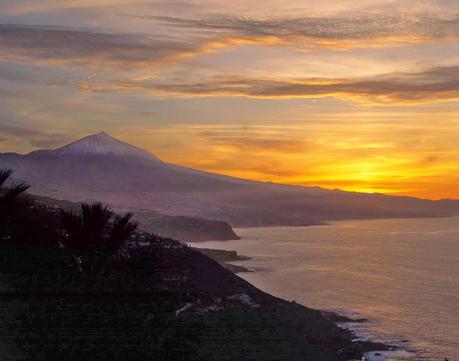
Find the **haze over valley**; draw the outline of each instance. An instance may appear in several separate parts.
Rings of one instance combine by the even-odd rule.
[[[451,200],[438,201],[424,200],[414,198],[328,190],[316,187],[303,187],[253,181],[210,173],[166,163],[151,153],[113,138],[104,131],[81,139],[54,150],[40,150],[24,155],[5,153],[0,155],[0,167],[15,169],[15,177],[34,185],[30,190],[38,195],[77,202],[98,200],[106,202],[117,208],[137,211],[148,210],[171,216],[185,216],[226,222],[235,227],[246,226],[303,225],[320,224],[331,220],[412,217],[437,217],[450,216],[459,213],[459,202]]]

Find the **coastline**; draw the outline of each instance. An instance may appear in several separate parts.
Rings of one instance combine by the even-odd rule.
[[[381,339],[375,334],[367,330],[363,331],[356,326],[374,322],[366,318],[352,318],[341,313],[330,311],[322,311],[322,313],[339,327],[352,333],[355,337],[354,342],[367,342],[374,345],[383,346],[378,349],[368,351],[363,354],[364,361],[386,361],[391,360],[394,356],[398,359],[410,359],[418,355],[415,351],[408,349],[406,344],[402,345],[402,341],[399,341],[400,344]]]
[[[415,350],[408,348],[408,341],[404,340],[394,341],[390,341],[379,338],[378,335],[366,329],[359,328],[358,326],[370,323],[374,323],[373,321],[365,318],[361,318],[355,319],[351,322],[344,320],[343,322],[343,317],[345,318],[348,316],[343,316],[338,313],[334,313],[337,315],[336,322],[338,326],[351,332],[356,336],[355,341],[374,342],[387,346],[378,350],[369,351],[364,354],[365,361],[384,361],[393,360],[394,356],[397,360],[402,359],[411,359],[417,356],[417,352]],[[327,313],[330,311],[324,311]]]
[[[82,332],[81,337],[92,342],[98,328],[92,315],[105,318],[115,317],[117,330],[120,321],[127,322],[133,331],[142,333],[144,328],[148,335],[151,327],[159,327],[159,331],[163,333],[172,328],[188,340],[191,331],[200,337],[196,344],[211,355],[201,360],[226,360],[227,354],[222,354],[221,347],[231,347],[233,355],[243,355],[254,350],[254,357],[234,358],[244,360],[278,360],[286,354],[286,360],[300,360],[304,352],[315,360],[336,360],[345,361],[358,358],[367,352],[386,347],[381,344],[366,342],[353,342],[351,332],[340,328],[320,311],[267,294],[225,269],[208,257],[176,241],[152,237],[146,246],[129,248],[132,256],[140,253],[148,256],[157,271],[153,278],[140,279],[126,268],[121,272],[113,264],[107,265],[103,277],[95,279],[95,286],[78,282],[73,284],[76,288],[67,289],[64,284],[53,284],[52,288],[43,290],[38,286],[36,293],[30,292],[30,285],[35,285],[35,279],[27,277],[21,284],[27,286],[28,292],[12,292],[9,297],[20,302],[14,307],[8,302],[8,315],[21,315],[17,321],[26,324],[32,319],[49,317],[49,309],[57,304],[65,308],[55,315],[58,331],[64,325],[64,330],[70,329],[74,332]],[[165,349],[161,340],[153,351],[158,353],[176,350],[186,355],[194,352],[193,340],[189,350],[183,340],[164,333],[168,340]],[[21,344],[27,346],[26,353],[32,354],[43,346],[41,342]],[[120,347],[137,347],[137,337],[132,337]],[[25,341],[29,336],[25,328],[16,329],[16,323],[8,325],[13,329],[25,333],[20,335]],[[81,329],[75,329],[74,315],[84,319]],[[52,351],[55,346],[53,337],[44,343],[45,347]],[[133,314],[138,314],[143,321],[141,329]],[[86,334],[88,321],[94,333]],[[77,343],[76,355],[83,351]],[[239,336],[234,340],[234,330],[238,330]],[[164,354],[164,360],[176,359]],[[28,309],[33,299],[34,311]],[[155,289],[145,288],[153,282]],[[113,313],[112,306],[117,306],[118,312]],[[135,284],[131,282],[135,279],[141,283]],[[247,349],[247,340],[252,347]],[[139,309],[139,302],[145,306]],[[114,342],[118,343],[119,339],[115,337]],[[164,306],[168,309],[166,317]],[[109,309],[103,308],[109,303]],[[108,351],[102,347],[103,353]]]
[[[236,265],[230,262],[234,262],[247,261],[254,258],[251,257],[240,255],[235,251],[231,250],[231,251],[215,249],[205,248],[200,248],[193,246],[192,249],[218,262],[221,266],[230,271],[236,274],[243,273],[253,272],[255,271],[240,265]]]
[[[416,355],[401,346],[397,345],[377,339],[375,335],[371,334],[372,337],[367,337],[358,331],[355,325],[361,325],[372,321],[366,318],[354,318],[339,312],[324,310],[320,310],[321,314],[340,328],[351,332],[355,338],[353,342],[366,344],[367,349],[363,356],[365,361],[386,361],[393,357],[410,358]],[[225,250],[206,248],[200,248],[193,246],[192,249],[203,254],[216,261],[225,268],[236,274],[240,273],[255,272],[257,271],[239,265],[235,265],[227,262],[240,262],[252,260],[255,257],[240,255],[234,250]]]
[[[258,229],[244,228],[236,229],[244,240],[228,242],[205,242],[202,247],[236,250],[241,254],[255,256],[253,261],[234,263],[253,269],[253,273],[240,273],[241,277],[270,294],[319,309],[343,312],[351,317],[366,317],[371,321],[367,324],[355,324],[357,332],[366,330],[376,335],[372,339],[396,345],[400,350],[407,350],[406,354],[389,355],[388,359],[400,361],[424,359],[429,360],[442,360],[446,357],[450,359],[457,353],[457,315],[450,313],[458,306],[457,279],[449,270],[457,265],[457,245],[454,241],[459,233],[457,217],[427,219],[400,219],[347,222],[338,222],[322,227],[283,227]],[[437,299],[440,292],[444,297]]]
[[[102,315],[105,320],[115,317],[106,327],[119,329],[120,322],[126,322],[132,332],[138,332],[151,336],[157,334],[164,335],[168,342],[157,338],[154,351],[146,346],[139,351],[161,353],[167,361],[177,359],[167,354],[170,350],[177,350],[182,356],[206,354],[205,360],[226,360],[227,353],[222,351],[222,347],[232,348],[233,359],[275,361],[282,359],[294,361],[303,360],[306,353],[313,361],[346,361],[355,360],[382,361],[395,352],[401,352],[398,346],[378,341],[361,339],[351,328],[345,328],[341,324],[363,324],[369,320],[361,318],[354,318],[331,311],[321,311],[321,305],[310,308],[289,298],[268,293],[234,273],[251,271],[247,268],[230,263],[254,260],[233,250],[222,250],[207,248],[196,248],[174,240],[140,232],[134,234],[121,251],[125,259],[110,258],[102,270],[90,279],[84,277],[70,278],[71,282],[63,282],[59,272],[50,276],[59,278],[56,282],[51,278],[37,279],[34,272],[26,274],[25,279],[17,279],[11,274],[11,283],[24,291],[11,294],[12,298],[33,300],[33,313],[26,309],[31,301],[23,302],[17,310],[10,308],[8,314],[17,314],[17,321],[28,324],[34,319],[49,319],[48,310],[54,308],[57,303],[65,305],[65,312],[60,311],[51,317],[57,322],[55,329],[65,325],[61,333],[74,332],[74,315],[87,319],[78,331],[92,343],[95,335],[85,335],[87,321],[98,335],[100,325],[94,322],[93,315]],[[123,347],[137,349],[137,337],[128,337]],[[42,346],[42,342],[26,345],[29,355]],[[43,208],[44,217],[54,217],[56,210]],[[28,259],[23,255],[24,249],[18,248],[17,259]],[[30,337],[25,327],[21,336],[24,340]],[[77,343],[75,353],[84,352],[84,348]],[[104,308],[108,304],[117,308],[117,312]],[[45,345],[49,350],[53,350],[54,341]],[[236,329],[238,333],[237,340],[233,337]],[[145,302],[145,309],[137,307]],[[142,327],[138,327],[138,320],[142,321]],[[112,341],[118,343],[118,335]],[[92,312],[85,311],[90,305]],[[254,352],[252,357],[246,352]]]
[[[99,360],[101,355],[108,359],[116,359],[121,352],[135,353],[136,359],[225,361],[229,359],[275,361],[281,360],[300,361],[307,355],[307,359],[317,361],[345,361],[361,358],[364,354],[373,350],[387,348],[382,344],[360,341],[354,342],[354,335],[348,330],[340,328],[320,311],[269,294],[259,289],[203,253],[211,253],[222,262],[249,260],[233,251],[198,251],[178,241],[138,231],[120,248],[117,256],[108,257],[100,269],[86,275],[68,268],[58,247],[57,253],[43,252],[42,245],[19,243],[23,238],[1,245],[2,272],[6,285],[11,286],[11,291],[6,290],[2,293],[5,310],[2,322],[15,337],[10,343],[26,355],[25,360],[48,361],[47,355],[62,355],[62,349],[69,360]],[[39,224],[49,225],[56,216],[57,209],[38,205],[33,209],[41,218]],[[47,238],[47,242],[60,240],[54,233]],[[76,336],[67,339],[68,333]]]

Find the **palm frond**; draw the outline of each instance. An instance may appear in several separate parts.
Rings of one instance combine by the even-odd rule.
[[[108,248],[114,250],[119,248],[122,244],[128,240],[138,227],[138,222],[133,221],[133,213],[128,213],[122,216],[116,216],[115,220],[114,220],[111,232],[109,241]]]
[[[3,186],[8,179],[9,179],[13,172],[11,169],[1,169],[0,172],[0,187],[4,187]]]
[[[82,212],[83,222],[86,226],[96,226],[105,227],[108,223],[113,214],[113,213],[109,207],[99,202],[91,204],[82,204],[81,207]]]
[[[104,237],[106,233],[109,223],[113,213],[109,207],[100,203],[95,203],[91,204],[81,204],[81,211],[83,227],[85,234],[85,240],[88,244],[88,246],[98,248],[104,241]]]
[[[1,198],[1,202],[2,206],[7,213],[12,214],[23,209],[29,205],[30,201],[28,197],[26,197],[25,192],[31,187],[25,183],[17,183],[19,184],[14,184],[8,188]]]
[[[5,191],[4,199],[8,201],[12,201],[16,200],[20,196],[24,194],[30,187],[31,186],[25,183],[16,183],[18,184],[14,184],[8,188],[6,192]]]
[[[65,233],[65,237],[64,244],[71,247],[76,248],[80,247],[81,240],[83,236],[82,225],[82,220],[80,215],[76,214],[72,211],[61,210],[59,216],[61,225]]]

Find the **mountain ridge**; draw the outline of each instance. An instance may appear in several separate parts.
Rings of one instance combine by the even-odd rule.
[[[248,180],[202,171],[164,162],[150,153],[120,141],[104,133],[98,133],[52,151],[38,151],[23,155],[0,154],[0,167],[12,168],[18,178],[33,184],[32,193],[75,202],[100,200],[120,208],[140,209],[157,211],[167,215],[193,217],[226,222],[233,226],[301,226],[319,224],[329,221],[352,219],[399,218],[418,217],[441,217],[459,214],[459,202],[423,200],[411,197],[349,192],[312,187],[286,185]],[[88,138],[91,145],[95,141],[99,146],[87,146]]]

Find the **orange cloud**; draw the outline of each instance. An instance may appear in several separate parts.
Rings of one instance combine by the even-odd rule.
[[[111,82],[93,83],[91,90],[95,92],[115,92],[120,91],[149,93],[159,95],[193,97],[240,97],[273,99],[292,98],[315,98],[332,97],[354,101],[369,105],[418,104],[442,102],[459,100],[459,66],[448,66],[428,69],[414,73],[394,73],[365,78],[351,79],[316,78],[296,79],[278,79],[239,77],[215,77],[195,82],[187,82],[175,83],[171,81],[162,84],[156,80],[120,80]]]

